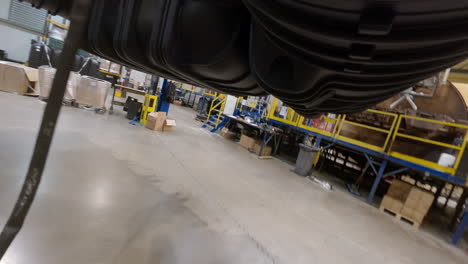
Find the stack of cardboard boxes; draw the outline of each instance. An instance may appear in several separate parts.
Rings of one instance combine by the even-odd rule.
[[[380,211],[389,211],[394,214],[398,218],[403,218],[413,223],[413,225],[417,227],[422,223],[434,200],[434,194],[421,189],[399,180],[394,179],[387,193],[384,197],[380,206]]]
[[[255,138],[247,136],[247,135],[242,134],[240,139],[239,144],[243,147],[249,150],[254,147],[255,142]]]
[[[239,144],[250,151],[260,155],[261,156],[270,156],[272,152],[272,148],[268,145],[264,146],[263,152],[261,154],[260,151],[262,142],[261,140],[250,137],[243,134],[241,136]]]
[[[0,61],[0,91],[2,91],[24,95],[29,94],[38,95],[35,89],[39,88],[38,87],[38,83],[39,77],[37,69],[31,68],[20,64],[9,62],[4,61]]]
[[[224,127],[223,129],[222,127],[221,134],[222,136],[227,139],[235,139],[237,134],[236,133],[229,130],[228,128]]]
[[[412,185],[396,179],[394,179],[387,193],[384,197],[380,206],[380,208],[383,212],[384,209],[389,211],[395,214],[399,214],[403,208],[404,204],[408,197],[409,192],[411,191]]]
[[[401,211],[401,216],[408,219],[420,224],[429,210],[434,200],[434,195],[431,193],[413,186],[410,192],[404,206]]]
[[[176,124],[175,120],[167,118],[167,114],[164,112],[154,112],[149,114],[148,115],[146,125],[145,124],[146,128],[156,131],[171,131],[175,128]]]

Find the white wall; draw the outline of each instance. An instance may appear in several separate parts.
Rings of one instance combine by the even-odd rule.
[[[32,39],[37,40],[37,35],[27,32],[21,30],[5,24],[0,24],[0,36],[2,36],[2,41],[0,41],[0,49],[5,50],[9,59],[15,60],[23,62],[28,60],[30,47]],[[7,35],[8,41],[4,40]]]
[[[4,50],[8,53],[8,58],[15,60],[22,61],[27,61],[28,57],[29,57],[30,43],[32,39],[37,40],[37,36],[36,35],[19,29],[7,24],[3,22],[0,22],[0,39],[3,39],[0,42],[0,49]],[[4,20],[8,19],[10,7],[11,0],[0,0],[0,19]]]
[[[2,19],[6,19],[8,18],[10,6],[11,0],[0,0],[0,18]]]

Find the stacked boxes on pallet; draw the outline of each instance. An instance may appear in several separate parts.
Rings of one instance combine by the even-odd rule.
[[[395,179],[390,187],[388,193],[384,197],[380,206],[381,211],[387,210],[394,214],[398,218],[403,218],[412,222],[415,226],[419,226],[423,221],[425,216],[429,210],[434,200],[434,195],[431,193],[409,184]]]
[[[409,184],[399,180],[395,179],[392,183],[387,193],[384,197],[380,206],[380,208],[382,211],[385,209],[395,214],[399,214],[403,208],[405,202],[411,190],[412,186]]]
[[[423,220],[425,216],[430,208],[434,200],[434,195],[431,193],[413,186],[410,192],[403,208],[401,211],[401,216],[408,219],[420,224]]]
[[[252,149],[255,143],[255,138],[247,136],[247,135],[242,134],[240,139],[239,144],[243,147],[249,150]]]
[[[270,156],[272,152],[272,148],[268,145],[264,146],[263,153],[260,153],[260,152],[262,141],[258,139],[251,137],[242,134],[240,139],[239,144],[243,147],[254,153],[259,154],[262,156]]]

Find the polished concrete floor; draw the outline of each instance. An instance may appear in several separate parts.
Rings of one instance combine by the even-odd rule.
[[[193,120],[194,111],[172,105],[170,116],[178,121],[176,131],[162,133],[129,124],[120,111],[113,115],[101,114],[64,106],[40,189],[23,229],[3,259],[2,264],[58,263],[77,264],[91,263],[206,264],[231,263],[406,263],[468,263],[468,255],[429,234],[399,222],[341,191],[326,191],[313,183],[292,173],[289,165],[278,160],[259,160],[235,143],[201,129],[200,124]],[[4,224],[15,201],[28,165],[44,104],[36,99],[0,92],[0,224]]]

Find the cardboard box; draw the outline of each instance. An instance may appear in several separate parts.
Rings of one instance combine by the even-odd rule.
[[[224,127],[223,129],[222,127],[221,134],[222,136],[227,139],[232,139],[236,138],[236,133],[229,131],[229,129]]]
[[[409,219],[415,221],[420,224],[423,220],[432,205],[434,198],[434,194],[426,191],[414,186],[412,187],[407,199],[401,211],[401,216]]]
[[[417,226],[422,223],[425,216],[429,210],[434,200],[434,194],[421,189],[417,187],[395,179],[392,183],[380,206],[381,210],[384,208],[409,220],[414,221]]]
[[[413,187],[410,192],[404,206],[423,213],[427,213],[432,204],[434,199],[434,195],[431,193],[421,189],[417,187]]]
[[[166,119],[164,126],[163,131],[170,131],[174,130],[174,129],[176,126],[176,121],[172,119]]]
[[[147,119],[147,121],[145,127],[152,130],[159,131],[163,131],[166,120],[166,113],[164,112],[155,112],[148,114]]]
[[[0,91],[3,91],[23,95],[29,92],[29,88],[34,88],[30,90],[32,92],[38,81],[38,70],[30,67],[25,66],[20,64],[3,61],[0,61]]]
[[[241,136],[239,144],[243,147],[249,150],[253,148],[254,145],[256,140],[253,138],[245,135],[241,135]]]
[[[424,213],[416,211],[412,209],[404,206],[400,213],[402,217],[406,218],[415,222],[420,225],[423,221],[427,212]]]
[[[409,194],[413,186],[409,184],[400,180],[394,179],[387,193],[387,195],[391,197],[404,203],[406,201]]]
[[[147,120],[145,126],[145,127],[149,129],[154,130],[154,129],[156,125],[156,113],[152,112],[154,113],[149,113],[147,116]]]
[[[394,213],[399,214],[401,211],[403,207],[403,202],[399,200],[395,199],[388,195],[385,195],[381,203],[381,210],[384,208]]]
[[[260,155],[261,156],[271,156],[272,151],[272,147],[268,146],[269,145],[264,146],[263,153],[260,154],[260,152],[262,142],[257,140],[251,149],[248,149],[255,153]]]

